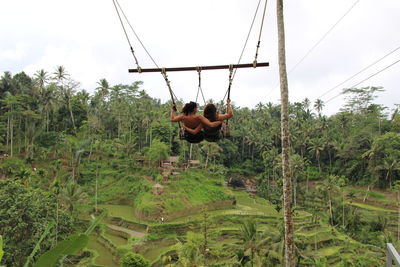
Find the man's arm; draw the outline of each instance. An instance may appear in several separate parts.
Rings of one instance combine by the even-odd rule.
[[[181,115],[175,116],[176,107],[175,105],[171,108],[170,117],[170,121],[172,122],[176,122],[181,121],[183,116]]]
[[[231,103],[231,100],[229,99],[227,99],[227,113],[225,114],[218,115],[218,120],[221,121],[228,119],[233,117],[233,111],[232,107],[230,103]]]
[[[202,124],[200,124],[194,129],[188,128],[187,126],[183,125],[184,129],[191,134],[195,135],[196,134],[203,128]]]
[[[222,122],[221,121],[217,121],[213,122],[210,121],[202,115],[199,115],[198,117],[203,125],[204,125],[210,128],[214,128],[222,124]]]

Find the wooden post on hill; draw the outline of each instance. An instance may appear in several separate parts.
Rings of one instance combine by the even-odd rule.
[[[291,177],[289,161],[289,129],[288,125],[289,121],[288,106],[288,84],[286,67],[285,48],[284,20],[283,15],[283,0],[277,0],[277,14],[278,36],[278,46],[279,68],[280,80],[281,102],[281,121],[282,155],[283,190],[284,202],[284,215],[285,237],[285,244],[284,267],[295,267],[294,242],[294,232],[292,212],[292,194]]]

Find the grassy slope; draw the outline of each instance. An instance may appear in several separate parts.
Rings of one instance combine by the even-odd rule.
[[[231,258],[234,250],[241,247],[240,232],[240,222],[245,218],[252,217],[258,222],[259,231],[270,230],[275,231],[282,218],[282,212],[278,213],[269,202],[261,198],[239,191],[233,191],[222,186],[223,182],[222,177],[212,177],[204,171],[192,171],[182,174],[167,182],[163,182],[164,193],[156,197],[149,191],[142,194],[137,194],[136,199],[132,199],[136,208],[157,207],[171,212],[206,203],[234,197],[237,201],[236,207],[222,210],[207,211],[210,223],[210,246],[213,251],[220,255],[220,260],[214,259],[213,262],[221,262]],[[323,223],[315,225],[310,222],[310,214],[304,211],[300,211],[295,218],[296,222],[296,239],[299,245],[306,249],[306,257],[325,259],[329,265],[340,266],[345,261],[355,261],[359,259],[365,259],[369,256],[379,259],[382,255],[378,248],[372,249],[354,240]],[[162,240],[170,240],[177,236],[172,226],[170,231],[154,237],[152,241],[145,241],[141,246],[140,252],[151,261],[158,261],[162,255],[176,249],[178,243],[166,242]],[[135,179],[122,182],[118,181],[109,183],[108,188],[114,188],[105,194],[110,197],[110,204],[103,204],[99,206],[108,209],[110,217],[120,217],[127,221],[144,223],[134,216],[134,205],[115,205],[113,199],[113,193],[120,198],[121,192],[118,187],[129,187],[129,182],[136,183]],[[183,225],[194,222],[195,225],[201,225],[203,214],[201,210],[193,209],[193,213],[164,223],[164,226],[179,224]],[[387,212],[391,210],[368,204],[361,207],[370,211]],[[385,201],[381,194],[372,194],[368,197]],[[120,242],[115,238],[109,235],[108,239],[115,243]],[[151,226],[158,223],[153,221],[145,223]],[[364,192],[356,192],[361,196]],[[149,181],[143,181],[146,185]],[[307,261],[302,262],[306,265]]]

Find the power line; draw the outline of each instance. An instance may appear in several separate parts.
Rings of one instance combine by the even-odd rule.
[[[288,73],[289,74],[294,71],[297,67],[299,65],[304,61],[307,57],[327,36],[337,25],[341,22],[360,1],[361,0],[357,0],[346,12],[333,26],[329,29],[315,45],[295,64],[295,66],[290,69]]]
[[[377,72],[368,77],[354,85],[349,88],[354,88],[360,84],[366,81],[375,76],[391,67],[396,64],[400,62],[400,59],[396,61],[389,65]],[[331,98],[325,102],[325,104],[329,102],[342,94],[342,93],[339,94]]]
[[[305,55],[289,70],[288,75],[294,71],[312,52],[327,36],[350,12],[360,1],[361,0],[357,0],[339,19],[316,43],[315,45],[311,47]],[[267,97],[279,86],[279,82],[277,85],[268,92]]]
[[[381,61],[388,56],[392,54],[398,50],[400,49],[400,46],[390,52],[374,62],[361,70],[355,74],[345,80],[337,85],[333,87],[318,97],[317,99],[319,99],[335,89],[342,85],[348,81],[352,79],[356,76],[368,69],[374,65]]]

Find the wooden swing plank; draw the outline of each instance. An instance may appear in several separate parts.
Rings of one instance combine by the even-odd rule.
[[[167,72],[176,71],[197,71],[198,69],[205,70],[227,69],[229,69],[231,65],[215,65],[213,66],[208,66],[188,67],[181,67],[165,68],[163,69]],[[235,69],[240,68],[254,68],[253,63],[249,63],[247,64],[234,64],[231,66]],[[141,72],[162,72],[163,68],[148,68],[146,69],[141,69]],[[258,63],[257,62],[256,67],[265,67],[269,66],[269,62],[261,62],[263,63]],[[138,69],[129,69],[129,73],[139,73]]]

